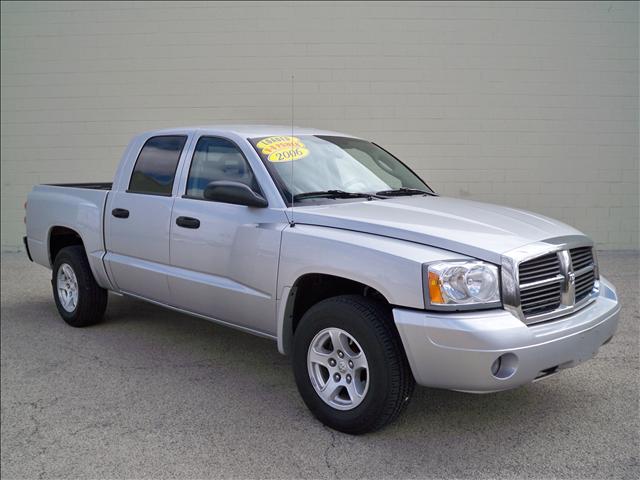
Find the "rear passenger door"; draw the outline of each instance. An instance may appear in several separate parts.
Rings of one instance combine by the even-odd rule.
[[[198,139],[191,162],[184,165],[185,176],[173,207],[171,237],[171,258],[173,267],[169,280],[174,305],[184,309],[261,333],[272,335],[276,332],[276,289],[278,260],[281,232],[287,218],[282,210],[252,207],[206,200],[204,194],[205,187],[212,181],[232,181],[244,183],[257,193],[263,192],[246,157],[237,144],[226,138],[204,135]]]
[[[169,303],[170,297],[166,271],[170,263],[170,247],[171,213],[174,199],[173,194],[176,171],[188,137],[184,135],[162,135],[148,138],[141,148],[129,178],[128,184],[120,185],[109,196],[105,217],[106,264],[113,280],[121,291],[164,303]]]

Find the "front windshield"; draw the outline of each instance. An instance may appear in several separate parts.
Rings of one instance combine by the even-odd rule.
[[[254,138],[249,139],[252,144],[282,189],[286,199],[290,201],[291,197],[311,192],[338,191],[357,193],[371,193],[405,188],[431,192],[430,188],[400,161],[378,146],[368,141],[347,137],[302,135],[303,136],[274,136]]]

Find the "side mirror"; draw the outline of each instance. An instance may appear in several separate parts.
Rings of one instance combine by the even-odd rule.
[[[220,202],[247,206],[251,207],[264,208],[268,206],[267,200],[262,196],[254,191],[246,185],[242,183],[233,181],[213,181],[208,184],[204,191],[204,198],[208,200]]]

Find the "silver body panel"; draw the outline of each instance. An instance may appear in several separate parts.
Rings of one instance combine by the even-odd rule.
[[[306,223],[375,234],[414,242],[460,253],[497,264],[501,264],[502,254],[531,243],[555,237],[571,235],[583,235],[579,231],[561,222],[533,213],[506,207],[478,202],[445,197],[411,196],[394,198],[382,201],[359,202],[295,208],[295,219],[296,223]]]
[[[108,276],[102,259],[105,253],[103,229],[103,215],[107,199],[110,192],[103,190],[98,190],[70,187],[64,187],[49,185],[38,185],[29,193],[26,220],[27,241],[33,261],[48,268],[52,266],[54,259],[50,258],[49,249],[49,244],[51,232],[54,227],[64,227],[76,231],[82,239],[84,244],[92,271],[96,280],[102,287],[110,289],[115,288]]]
[[[267,209],[252,209],[242,206],[184,198],[176,198],[171,223],[172,227],[170,247],[173,272],[168,278],[171,295],[171,305],[253,329],[273,336],[276,331],[276,289],[278,273],[278,264],[282,231],[288,224],[284,211]],[[175,226],[175,219],[179,216],[196,217],[202,224],[199,229],[183,229]]]
[[[171,227],[170,223],[173,204],[173,197],[142,195],[116,191],[111,193],[108,200],[104,222],[106,251],[104,262],[118,290],[142,296],[157,301],[165,301],[170,297],[167,277],[160,267],[171,265],[170,256],[170,237]],[[116,218],[110,213],[115,208],[129,209],[130,215],[127,219]]]
[[[544,216],[505,207],[443,197],[416,196],[287,208],[271,176],[247,139],[267,135],[290,135],[290,127],[248,126],[198,127],[150,132],[135,137],[125,151],[110,191],[57,186],[36,186],[29,196],[27,211],[27,238],[34,261],[51,269],[48,238],[53,227],[62,226],[75,230],[85,244],[93,274],[102,287],[273,339],[282,353],[288,352],[291,340],[290,301],[297,281],[306,274],[326,274],[354,280],[378,290],[394,307],[394,317],[417,381],[425,385],[476,391],[499,390],[532,380],[531,373],[541,365],[538,358],[549,354],[550,343],[540,339],[546,336],[560,352],[564,343],[573,345],[565,367],[577,362],[604,335],[614,332],[617,304],[613,288],[606,282],[581,309],[566,310],[566,316],[538,325],[525,325],[511,283],[517,284],[517,265],[522,259],[559,248],[558,238],[571,239],[572,245],[591,245],[591,241],[576,229]],[[190,164],[197,140],[203,135],[224,137],[237,144],[250,165],[269,206],[262,209],[183,198]],[[426,312],[422,274],[425,262],[473,258],[499,264],[503,273],[503,308],[478,312]],[[189,137],[179,160],[171,196],[126,193],[138,152],[148,138],[159,135],[182,134]],[[522,356],[522,373],[510,381],[496,383],[473,373],[498,351],[514,350],[532,352]],[[200,218],[201,228],[190,230],[175,225],[177,216]],[[131,213],[129,219],[115,218],[110,213],[115,208],[127,208]],[[295,134],[344,134],[306,129],[296,129]],[[482,362],[473,362],[475,351],[481,352]]]

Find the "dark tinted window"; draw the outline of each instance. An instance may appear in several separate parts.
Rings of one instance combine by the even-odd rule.
[[[257,182],[247,161],[238,147],[232,142],[226,139],[217,137],[201,137],[197,143],[191,165],[187,182],[186,196],[194,198],[204,198],[204,190],[211,181],[233,181],[240,182],[259,192]]]
[[[128,192],[167,195],[171,194],[174,179],[178,162],[187,137],[183,136],[159,136],[148,139],[141,150],[135,165],[131,178]]]

